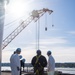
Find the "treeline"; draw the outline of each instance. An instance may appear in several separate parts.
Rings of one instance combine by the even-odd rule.
[[[55,66],[58,67],[64,67],[75,68],[75,63],[56,63]]]
[[[64,67],[75,68],[75,63],[55,63],[55,67]],[[9,67],[10,65],[10,63],[2,63],[1,66],[4,67]],[[25,67],[32,67],[31,63],[25,63]]]

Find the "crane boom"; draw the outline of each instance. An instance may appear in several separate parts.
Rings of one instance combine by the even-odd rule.
[[[2,49],[4,49],[16,36],[25,28],[34,20],[35,22],[42,16],[47,12],[50,14],[54,11],[44,8],[40,10],[33,10],[29,17],[25,20],[21,22],[21,24],[10,34],[3,40]]]

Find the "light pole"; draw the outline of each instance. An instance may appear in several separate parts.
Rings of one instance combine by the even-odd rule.
[[[2,54],[2,45],[3,35],[3,31],[4,23],[4,19],[5,15],[4,17],[5,13],[4,4],[4,0],[0,0],[0,75],[1,75],[1,66]]]

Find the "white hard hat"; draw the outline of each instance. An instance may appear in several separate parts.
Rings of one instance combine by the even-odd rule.
[[[49,51],[48,50],[47,55],[51,55],[51,51]]]
[[[16,50],[17,52],[21,52],[21,48],[17,48]]]
[[[20,55],[19,57],[21,60],[22,56],[22,55]]]

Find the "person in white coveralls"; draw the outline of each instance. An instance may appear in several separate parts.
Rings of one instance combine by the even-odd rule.
[[[10,58],[10,63],[11,71],[11,75],[20,75],[20,66],[21,68],[19,55],[21,52],[21,48],[17,48],[16,51],[16,53],[12,54]]]
[[[55,60],[52,55],[51,51],[48,51],[47,53],[48,57],[47,68],[48,75],[54,75],[55,67]]]

